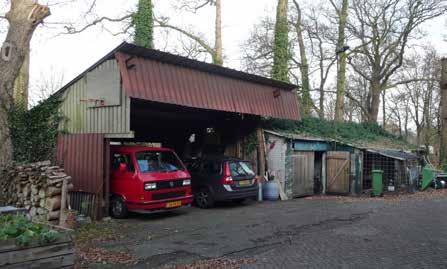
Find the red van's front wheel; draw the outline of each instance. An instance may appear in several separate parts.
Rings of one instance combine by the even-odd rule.
[[[128,212],[127,207],[123,199],[119,197],[113,197],[111,203],[111,213],[112,217],[117,218],[123,218],[127,217]]]

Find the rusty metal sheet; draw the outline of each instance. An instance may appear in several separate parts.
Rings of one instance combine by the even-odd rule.
[[[60,134],[57,140],[56,157],[58,162],[62,164],[67,174],[71,176],[74,184],[75,191],[80,191],[99,194],[103,191],[104,171],[104,134]]]
[[[294,90],[277,87],[279,84],[266,85],[269,83],[258,83],[252,80],[239,79],[234,76],[228,76],[217,73],[209,72],[189,66],[185,67],[180,64],[168,63],[154,59],[145,58],[118,51],[115,55],[119,64],[124,88],[128,97],[190,107],[223,111],[279,118],[299,120],[300,116],[297,96]]]

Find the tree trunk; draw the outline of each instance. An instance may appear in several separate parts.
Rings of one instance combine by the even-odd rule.
[[[432,104],[432,96],[434,85],[432,85],[432,82],[429,82],[425,96],[423,112],[424,130],[424,143],[426,150],[427,148],[428,151],[431,140],[432,120],[431,108]]]
[[[381,91],[380,82],[373,81],[371,84],[371,100],[369,110],[368,121],[372,123],[377,123],[380,104]]]
[[[17,77],[25,59],[29,52],[30,42],[35,29],[50,13],[49,8],[39,4],[34,0],[13,0],[10,9],[6,15],[9,25],[8,31],[4,42],[1,49],[0,58],[0,151],[0,168],[9,165],[13,159],[13,151],[8,119],[8,114],[13,104],[13,88],[14,82]]]
[[[26,110],[28,108],[29,76],[29,70],[30,66],[29,59],[30,55],[28,53],[25,57],[24,61],[20,69],[19,74],[15,80],[14,85],[13,95],[14,103],[15,106],[19,106]],[[29,48],[27,48],[28,52],[29,52]]]
[[[308,61],[306,53],[306,49],[304,41],[302,25],[302,21],[301,10],[297,2],[295,2],[297,10],[298,16],[295,26],[299,48],[300,57],[301,63],[300,68],[301,78],[302,106],[302,110],[304,115],[308,115],[311,113],[313,100],[312,102],[310,93],[309,72],[309,68]]]
[[[136,45],[148,48],[154,48],[153,35],[154,22],[153,15],[153,9],[152,0],[139,0],[138,5],[137,11],[134,15],[132,19],[132,23],[134,27],[135,32],[134,37],[134,42]]]
[[[440,160],[440,164],[445,171],[447,168],[447,58],[442,58],[441,85],[441,122],[441,139]]]
[[[222,13],[221,4],[221,0],[216,0],[215,4],[216,6],[216,11],[215,32],[215,54],[213,57],[213,63],[219,65],[223,65],[223,55],[222,34],[222,26],[221,19]]]
[[[409,131],[408,124],[409,126],[409,111],[408,102],[406,101],[405,113],[404,122],[404,133],[405,141],[408,141]]]
[[[275,35],[273,51],[274,57],[273,65],[272,70],[272,78],[277,80],[289,82],[288,71],[289,54],[288,25],[288,20],[287,16],[288,10],[288,0],[278,0],[277,12],[275,28]]]
[[[386,96],[386,92],[384,89],[381,94],[382,96],[382,114],[383,114],[382,123],[384,130],[386,127],[386,102],[385,100]]]
[[[421,145],[421,137],[422,127],[418,124],[416,127],[416,143],[418,147]]]
[[[335,110],[335,121],[343,122],[344,112],[344,105],[346,86],[346,76],[347,56],[347,52],[338,53],[337,60],[337,64],[338,68],[337,73],[337,88]],[[338,37],[337,46],[337,50],[338,50],[344,47],[346,42],[345,31],[347,22],[348,12],[348,7],[349,3],[348,0],[343,0],[341,9],[339,14]]]

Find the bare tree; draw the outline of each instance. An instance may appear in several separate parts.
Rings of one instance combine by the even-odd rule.
[[[268,17],[263,17],[259,23],[254,25],[252,30],[247,40],[241,45],[243,54],[241,63],[244,71],[251,73],[267,77],[271,76],[273,61],[273,51],[274,29],[274,22],[272,18]]]
[[[13,104],[13,88],[14,82],[19,73],[21,67],[27,54],[29,54],[30,41],[36,28],[46,17],[50,15],[50,11],[48,7],[40,4],[34,0],[15,0],[11,2],[9,11],[5,14],[4,18],[8,21],[9,25],[7,34],[1,48],[0,57],[0,150],[0,168],[10,164],[13,159],[13,150],[9,126],[8,114]]]
[[[377,122],[381,94],[384,90],[413,81],[420,80],[416,77],[406,81],[396,81],[395,74],[403,65],[405,53],[410,41],[417,37],[417,33],[418,27],[426,21],[445,14],[446,10],[446,2],[442,0],[382,0],[373,2],[366,0],[359,0],[352,3],[352,15],[348,25],[348,30],[356,39],[361,44],[361,48],[355,49],[350,61],[352,68],[356,72],[369,82],[369,92],[370,98],[366,108],[368,111],[368,121],[373,122]],[[367,70],[358,66],[364,67],[366,62]]]
[[[427,78],[427,80],[421,81],[415,81],[404,85],[403,93],[408,97],[410,108],[409,107],[410,116],[416,129],[416,140],[418,145],[424,144],[427,147],[431,141],[430,133],[433,128],[433,123],[435,115],[433,115],[434,110],[431,108],[436,105],[435,102],[435,98],[439,89],[437,81],[437,77],[439,76],[439,58],[436,52],[433,48],[428,48],[424,56],[418,53],[412,55],[405,60],[404,65],[405,68],[400,72],[401,80],[409,80],[415,77],[420,77]]]
[[[313,87],[319,93],[318,100],[318,107],[313,106],[320,118],[324,118],[326,109],[326,86],[329,79],[331,69],[336,62],[336,57],[334,57],[333,52],[335,48],[334,41],[333,32],[330,26],[332,22],[323,20],[327,15],[327,11],[319,9],[312,5],[309,9],[309,13],[306,17],[306,21],[304,21],[304,26],[309,38],[306,45],[310,48],[310,53],[312,57],[313,64],[311,64],[310,69],[311,69],[310,73],[316,73],[315,77],[310,79],[314,80]]]
[[[296,39],[298,44],[300,60],[299,65],[301,76],[301,95],[302,111],[305,115],[309,115],[311,113],[312,107],[314,107],[313,101],[310,94],[309,64],[306,49],[306,45],[304,40],[303,17],[300,5],[296,0],[293,1],[295,8],[296,13],[296,17],[291,23],[295,29]]]
[[[349,0],[342,0],[341,6],[334,2],[334,0],[330,0],[330,2],[334,8],[336,12],[338,19],[338,35],[336,51],[337,59],[337,89],[335,109],[335,117],[334,117],[336,121],[343,121],[344,109],[346,86],[346,77],[347,55],[346,36],[345,32],[348,18],[348,14]]]
[[[307,6],[301,6],[298,1],[293,1],[291,8],[289,10],[288,18],[291,29],[289,33],[290,62],[288,66],[288,72],[291,81],[300,85],[299,91],[303,107],[306,107],[306,114],[310,114],[314,110],[321,118],[325,117],[327,104],[326,99],[327,86],[330,76],[330,71],[335,63],[333,36],[330,26],[330,21],[323,19],[327,13],[319,9],[317,3]],[[249,37],[242,45],[243,54],[242,63],[245,71],[265,76],[271,75],[271,67],[273,63],[274,21],[269,17],[265,17],[259,23],[255,25]],[[316,105],[316,101],[312,98],[318,98],[318,105]]]
[[[201,9],[207,6],[214,6],[215,10],[215,21],[214,25],[215,33],[214,44],[212,44],[206,40],[202,34],[191,31],[183,27],[174,25],[170,23],[169,18],[165,17],[160,17],[155,19],[156,27],[161,27],[170,29],[178,32],[190,39],[196,42],[200,45],[202,49],[206,51],[211,57],[213,63],[219,65],[223,65],[223,61],[222,28],[222,11],[221,0],[182,0],[180,8],[195,12],[197,12]]]

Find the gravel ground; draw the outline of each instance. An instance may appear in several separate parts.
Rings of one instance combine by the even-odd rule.
[[[440,268],[447,267],[447,196],[447,189],[409,195],[386,195],[382,198],[322,196],[278,202],[248,203],[242,205],[224,204],[212,209],[206,210],[191,208],[163,214],[149,215],[133,215],[125,220],[113,220],[92,225],[78,231],[76,235],[78,260],[78,268],[170,268],[174,269],[201,268],[394,268]]]

